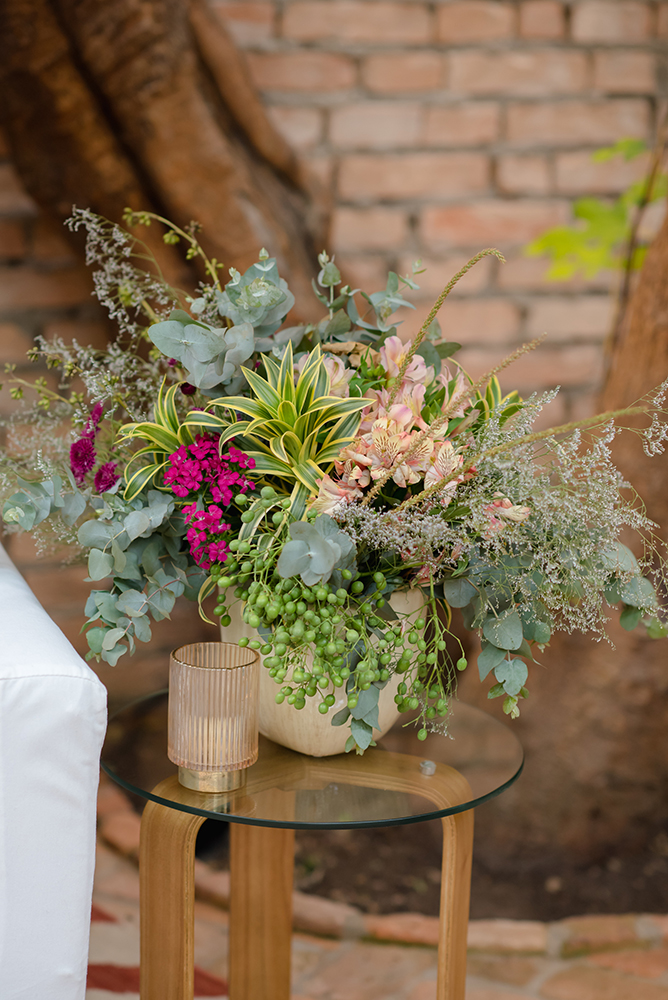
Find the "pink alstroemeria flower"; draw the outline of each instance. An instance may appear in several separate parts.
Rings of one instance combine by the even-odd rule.
[[[347,483],[343,481],[335,481],[326,473],[319,482],[319,493],[311,506],[319,513],[330,514],[342,504],[354,499],[359,499],[363,496],[362,492],[355,483]]]
[[[404,360],[409,348],[398,336],[388,337],[380,349],[381,365],[390,377],[396,377]],[[420,355],[415,355],[403,376],[403,380],[410,383],[427,385],[433,381],[435,373],[433,366],[427,366]]]

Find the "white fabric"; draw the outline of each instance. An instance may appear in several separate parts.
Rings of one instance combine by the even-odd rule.
[[[99,777],[99,757],[106,726],[106,689],[45,612],[0,547],[0,1000],[84,1000],[95,845],[96,794]]]

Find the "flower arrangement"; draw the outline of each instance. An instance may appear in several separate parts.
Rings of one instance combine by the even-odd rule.
[[[666,384],[629,409],[537,432],[535,420],[557,391],[521,399],[517,392],[503,394],[497,375],[539,341],[523,346],[476,381],[453,359],[460,345],[442,341],[436,315],[457,280],[492,249],[477,254],[446,286],[421,328],[410,340],[398,337],[396,311],[414,308],[404,296],[416,287],[419,265],[403,279],[391,272],[384,290],[369,295],[343,284],[336,263],[323,252],[314,290],[325,311],[319,323],[284,325],[295,300],[266,251],[243,275],[232,267],[223,286],[221,265],[207,258],[192,226],[184,230],[153,214],[127,212],[129,228],[160,223],[166,243],[185,244],[188,257],[199,259],[208,277],[193,296],[168,287],[157,269],[145,269],[146,249],[131,231],[76,209],[69,225],[87,230],[88,262],[97,264],[96,293],[118,325],[118,337],[105,351],[43,338],[29,354],[59,377],[56,389],[43,377],[25,381],[9,370],[10,393],[18,399],[31,387],[37,398],[10,422],[2,475],[5,524],[33,532],[44,547],[62,543],[85,555],[92,588],[85,609],[89,655],[113,664],[151,637],[151,622],[168,617],[179,596],[200,601],[217,592],[216,614],[228,626],[233,602],[242,601],[244,621],[258,633],[251,641],[277,685],[276,700],[301,708],[312,698],[326,716],[343,690],[348,698],[331,723],[351,726],[347,747],[361,752],[373,742],[380,690],[395,676],[399,712],[418,712],[419,737],[446,726],[458,673],[468,661],[451,627],[453,609],[460,609],[464,626],[482,637],[477,670],[512,718],[527,694],[528,667],[558,629],[604,632],[607,606],[620,606],[623,627],[645,626],[656,639],[667,634],[659,595],[667,576],[648,519],[611,462],[610,446],[627,414],[647,413],[649,426],[638,431],[649,454],[664,450]],[[391,594],[412,588],[423,596],[414,614],[396,613]],[[641,561],[618,539],[630,527],[644,539]]]

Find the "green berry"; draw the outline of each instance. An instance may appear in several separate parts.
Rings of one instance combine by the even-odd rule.
[[[419,730],[417,734],[417,738],[422,741],[426,740],[428,734],[426,729],[424,728],[423,728]]]
[[[318,707],[318,710],[320,714],[327,714],[329,707],[325,702],[321,702]]]
[[[249,639],[246,637],[241,637],[238,641],[238,645],[243,648],[247,647],[249,644]]]
[[[276,496],[276,492],[273,487],[269,486],[264,486],[260,491],[260,496],[264,499],[272,499]]]
[[[456,665],[457,670],[462,671],[468,666],[466,657],[462,656],[457,660]]]

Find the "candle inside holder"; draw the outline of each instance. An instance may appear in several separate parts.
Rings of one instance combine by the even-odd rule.
[[[179,767],[179,780],[185,787],[208,792],[230,791],[242,786],[246,769],[258,759],[258,706],[259,656],[254,650],[229,643],[210,642],[185,645],[173,651],[170,657],[168,728],[168,758]]]

